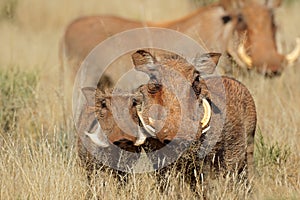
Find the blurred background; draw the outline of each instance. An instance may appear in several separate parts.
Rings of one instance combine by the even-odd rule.
[[[161,22],[180,18],[201,6],[215,1],[211,0],[183,0],[179,1],[169,0],[132,0],[128,1],[118,0],[53,0],[49,1],[33,0],[0,0],[0,153],[0,199],[78,199],[87,198],[87,190],[92,188],[86,183],[84,173],[76,163],[76,136],[70,110],[62,112],[61,100],[62,96],[59,89],[59,61],[58,56],[59,42],[67,25],[73,20],[81,16],[104,14],[116,15],[136,20]],[[230,199],[246,198],[251,199],[300,199],[300,193],[300,77],[299,59],[296,64],[285,70],[281,77],[270,79],[255,74],[245,77],[238,77],[250,90],[256,102],[258,113],[258,128],[256,138],[255,160],[259,178],[253,179],[254,196],[227,190],[226,184],[219,184],[215,191],[215,196],[221,198],[225,195]],[[289,52],[295,45],[295,37],[300,36],[300,0],[283,0],[282,6],[275,10],[275,16],[278,27],[278,39],[282,46],[283,52]],[[153,183],[153,178],[147,176],[128,186],[120,192],[109,175],[105,175],[92,191],[100,195],[111,194],[106,199],[117,198],[147,198],[146,194],[152,194],[154,198],[168,198],[149,186]],[[169,191],[169,197],[190,198],[191,194],[179,183]],[[111,188],[102,186],[110,179]]]

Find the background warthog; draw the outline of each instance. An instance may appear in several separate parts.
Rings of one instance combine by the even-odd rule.
[[[159,27],[177,30],[191,37],[210,51],[223,53],[227,52],[239,65],[249,69],[255,69],[262,74],[275,75],[281,73],[287,60],[291,63],[297,58],[300,52],[299,48],[292,53],[286,56],[279,53],[277,49],[276,40],[276,26],[273,15],[273,8],[279,7],[280,3],[272,3],[272,0],[265,4],[255,0],[244,1],[242,0],[222,0],[218,3],[200,8],[193,13],[180,19],[174,21],[163,23],[141,22],[108,15],[82,17],[75,20],[68,25],[61,43],[61,54],[64,54],[68,61],[72,76],[74,77],[79,67],[79,65],[93,48],[98,44],[111,36],[126,30],[143,27]],[[116,74],[120,69],[107,73],[114,82]],[[132,66],[125,64],[126,71]],[[226,72],[232,69],[225,69]],[[230,65],[224,65],[225,68]]]
[[[182,153],[180,158],[176,163],[176,168],[185,172],[189,180],[194,184],[200,177],[199,173],[215,170],[221,170],[226,172],[238,170],[238,174],[244,170],[252,173],[253,163],[254,137],[256,125],[256,111],[253,99],[246,87],[236,80],[226,77],[214,77],[202,79],[202,76],[206,74],[214,71],[220,55],[212,53],[203,55],[195,60],[195,67],[182,58],[175,55],[167,56],[159,62],[148,52],[141,50],[133,54],[132,57],[137,70],[147,73],[150,78],[150,82],[140,87],[137,92],[143,96],[142,112],[139,116],[144,125],[152,128],[149,132],[156,138],[162,142],[180,150],[187,150]],[[204,117],[203,110],[192,107],[195,103],[199,108],[202,102],[206,100],[210,101],[212,112],[209,124],[211,129],[205,130],[204,124],[200,123],[200,117],[192,110],[194,109],[201,113]],[[197,123],[199,126],[198,132],[194,133],[191,131]],[[176,89],[180,91],[181,95],[176,94]],[[185,81],[179,78],[180,76],[186,79]],[[185,103],[191,105],[186,107]],[[186,117],[190,119],[182,119]]]
[[[281,0],[270,0],[266,1],[252,0],[221,0],[220,2],[229,13],[231,17],[233,16],[236,21],[235,28],[227,49],[229,54],[236,60],[239,65],[246,67],[249,69],[254,69],[260,73],[271,76],[276,75],[280,75],[286,65],[294,62],[298,57],[300,52],[299,45],[299,39],[297,39],[297,46],[294,51],[287,55],[282,55],[278,50],[276,42],[276,34],[277,28],[274,17],[274,8],[281,6]]]

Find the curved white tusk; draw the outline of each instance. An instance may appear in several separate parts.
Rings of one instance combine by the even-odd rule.
[[[93,143],[100,147],[104,148],[110,146],[109,141],[108,141],[106,136],[102,130],[101,129],[100,125],[98,123],[98,126],[95,132],[91,133],[90,133],[87,131],[84,132],[85,134],[86,135],[91,139]]]
[[[156,131],[151,125],[150,125],[145,125],[145,128],[150,135],[153,136],[157,136],[155,135]]]
[[[210,126],[207,127],[202,130],[202,134],[207,132],[210,128]]]
[[[300,54],[300,38],[296,38],[296,46],[293,51],[285,56],[285,57],[288,62],[288,64],[292,64],[296,61]]]
[[[137,107],[137,113],[140,120],[144,128],[151,136],[156,137],[156,130],[151,126],[145,123],[145,122],[142,115],[142,108],[141,108],[142,106],[140,105],[138,106]]]
[[[139,126],[138,128],[138,133],[136,142],[134,144],[135,146],[139,146],[143,144],[144,144],[145,141],[147,137],[146,136],[142,131]]]
[[[150,128],[150,130],[154,135],[151,136],[155,136],[155,134],[156,130],[150,125],[146,125],[149,130]],[[149,117],[148,120],[149,118],[149,123],[152,124],[156,123],[155,122],[155,120],[153,118]]]
[[[243,44],[240,44],[238,47],[238,54],[242,61],[250,68],[252,68],[252,59],[247,54]]]
[[[202,103],[204,110],[204,115],[202,121],[201,119],[202,133],[204,133],[208,131],[210,127],[209,124],[211,117],[211,107],[208,101],[204,98],[203,100],[202,98]]]

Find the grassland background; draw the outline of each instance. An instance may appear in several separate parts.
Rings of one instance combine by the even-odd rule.
[[[179,176],[170,178],[173,182],[170,188],[165,194],[161,194],[154,186],[154,177],[150,174],[134,175],[128,185],[121,189],[115,179],[109,174],[101,174],[95,185],[88,185],[86,180],[84,171],[77,165],[76,142],[70,111],[65,112],[68,120],[64,120],[61,104],[61,95],[59,91],[59,74],[58,43],[67,24],[77,16],[108,13],[135,19],[157,21],[169,20],[182,16],[195,9],[195,5],[191,1],[155,0],[133,0],[125,2],[121,0],[62,0],[43,1],[37,0],[0,0],[0,128],[0,199],[73,199],[96,198],[96,194],[102,199],[174,199],[181,198],[188,199],[193,198],[192,194]],[[299,62],[287,69],[281,77],[269,79],[253,74],[248,77],[239,77],[249,88],[255,99],[258,112],[258,129],[256,137],[257,145],[255,150],[257,174],[251,184],[252,194],[244,194],[241,188],[248,187],[236,181],[233,191],[228,185],[228,179],[216,181],[214,189],[210,191],[209,196],[216,199],[300,199],[300,69]],[[300,34],[299,24],[300,18],[299,12],[300,2],[296,1],[284,5],[275,12],[283,51],[286,52],[293,48],[293,39]]]

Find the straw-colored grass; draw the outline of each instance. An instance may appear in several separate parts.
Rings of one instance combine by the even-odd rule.
[[[154,174],[134,174],[129,177],[128,184],[123,186],[108,172],[102,172],[92,177],[91,184],[88,184],[85,171],[78,165],[78,158],[76,152],[76,136],[69,109],[63,116],[59,86],[59,76],[58,43],[65,26],[73,19],[79,16],[92,14],[105,13],[115,14],[133,19],[150,20],[155,21],[173,19],[184,15],[193,9],[191,1],[155,0],[134,0],[125,2],[120,0],[101,0],[83,1],[79,0],[49,1],[25,0],[3,0],[0,4],[0,77],[0,199],[160,199],[198,199],[185,183],[182,174],[173,173],[169,178],[169,187],[163,194],[158,191]],[[300,199],[300,193],[300,111],[300,72],[299,63],[287,69],[281,77],[270,79],[262,77],[256,74],[238,78],[247,85],[254,97],[258,112],[258,129],[256,137],[257,144],[255,151],[256,177],[248,183],[241,181],[233,174],[211,180],[207,194],[210,199]],[[290,6],[285,5],[276,12],[279,26],[280,38],[283,44],[283,51],[289,51],[293,46],[293,38],[300,35],[298,23],[300,19],[298,12],[300,4],[296,2]],[[202,186],[197,184],[198,193],[202,195]]]

